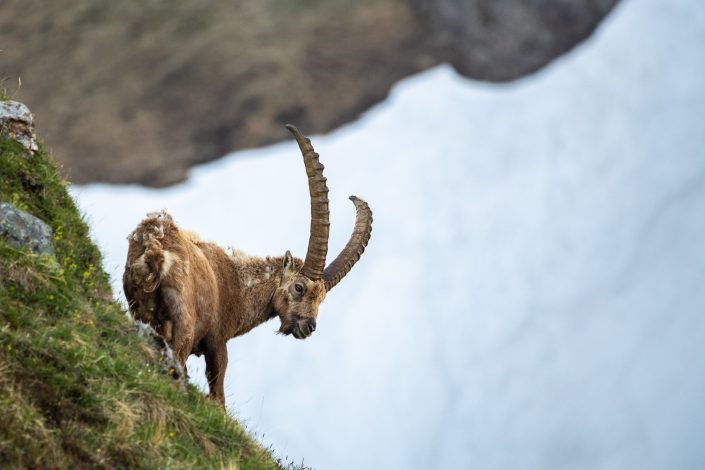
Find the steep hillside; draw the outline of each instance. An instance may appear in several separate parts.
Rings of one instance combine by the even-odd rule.
[[[183,392],[170,377],[161,373],[156,354],[148,341],[136,335],[123,310],[113,300],[107,276],[101,268],[101,255],[88,236],[88,229],[66,190],[67,182],[57,176],[56,165],[41,146],[32,156],[16,141],[0,137],[0,201],[40,218],[50,226],[55,255],[30,253],[0,237],[0,424],[0,468],[280,468],[280,464],[240,426],[190,385]]]

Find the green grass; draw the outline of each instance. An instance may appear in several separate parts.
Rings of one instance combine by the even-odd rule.
[[[7,83],[7,78],[5,77],[0,77],[0,101],[6,101],[11,99],[11,97],[6,85]]]
[[[101,269],[101,254],[88,237],[88,228],[66,190],[67,183],[57,175],[56,166],[42,149],[27,161],[19,144],[0,138],[0,201],[8,202],[39,217],[52,227],[57,260],[30,254],[10,246],[0,238],[0,468],[174,468],[281,468],[281,463],[262,447],[238,424],[192,386],[185,392],[179,391],[172,379],[160,373],[156,358],[145,340],[134,334],[124,311],[113,299],[107,274]]]

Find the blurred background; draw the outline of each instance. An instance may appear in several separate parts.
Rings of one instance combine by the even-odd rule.
[[[392,85],[403,78],[443,62],[451,63],[466,76],[486,80],[510,80],[532,73],[588,36],[617,0],[545,0],[526,2],[518,0],[260,0],[221,1],[217,0],[128,2],[55,0],[49,3],[5,0],[0,11],[1,72],[11,90],[20,77],[24,85],[17,94],[37,115],[45,137],[75,183],[107,182],[165,186],[183,180],[190,166],[222,157],[232,150],[257,147],[287,138],[282,122],[294,122],[308,133],[325,133],[353,120],[387,95]]]
[[[367,200],[375,213],[372,239],[362,259],[321,306],[317,332],[305,342],[276,336],[277,319],[231,342],[226,387],[228,409],[282,457],[317,468],[658,469],[705,468],[705,316],[705,218],[705,11],[698,0],[516,0],[242,1],[62,2],[4,1],[0,10],[0,73],[11,93],[33,109],[40,134],[75,185],[72,190],[90,221],[118,297],[129,232],[147,212],[163,208],[202,237],[258,255],[304,254],[308,237],[308,191],[298,149],[282,128],[289,121],[311,136],[325,166],[331,192],[331,254],[342,249],[352,228],[355,210],[346,197],[353,193]],[[191,380],[204,387],[203,361],[189,360]]]

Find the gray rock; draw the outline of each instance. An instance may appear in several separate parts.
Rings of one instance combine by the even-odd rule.
[[[55,255],[54,247],[52,241],[52,230],[46,223],[29,213],[19,209],[8,203],[4,202],[0,204],[0,236],[6,239],[12,245],[19,248],[24,248],[35,254]]]
[[[171,348],[167,342],[149,325],[138,321],[133,321],[133,327],[139,336],[150,339],[157,358],[160,369],[164,374],[168,375],[177,381],[178,385],[181,390],[186,390],[186,373],[175,357]]]
[[[14,101],[0,101],[0,135],[17,141],[31,154],[38,150],[34,129],[34,118],[27,106],[22,103]]]
[[[431,32],[430,37],[440,54],[461,73],[470,77],[493,81],[503,81],[515,79],[539,69],[561,54],[565,53],[590,35],[601,21],[612,9],[619,0],[412,0]]]

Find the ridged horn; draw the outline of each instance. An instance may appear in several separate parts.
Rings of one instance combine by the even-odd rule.
[[[327,292],[341,281],[344,276],[349,272],[362,255],[370,239],[373,219],[371,210],[368,204],[363,200],[355,196],[350,196],[350,200],[355,204],[356,210],[356,220],[353,232],[348,242],[344,248],[334,261],[324,270],[322,278]]]
[[[323,175],[324,166],[319,161],[319,156],[314,150],[309,139],[304,137],[295,126],[287,124],[286,128],[292,133],[300,148],[304,161],[308,178],[311,206],[310,234],[307,252],[302,270],[302,274],[310,279],[315,280],[321,279],[325,264],[328,247],[329,229],[329,213],[328,188],[326,184],[326,179]]]

